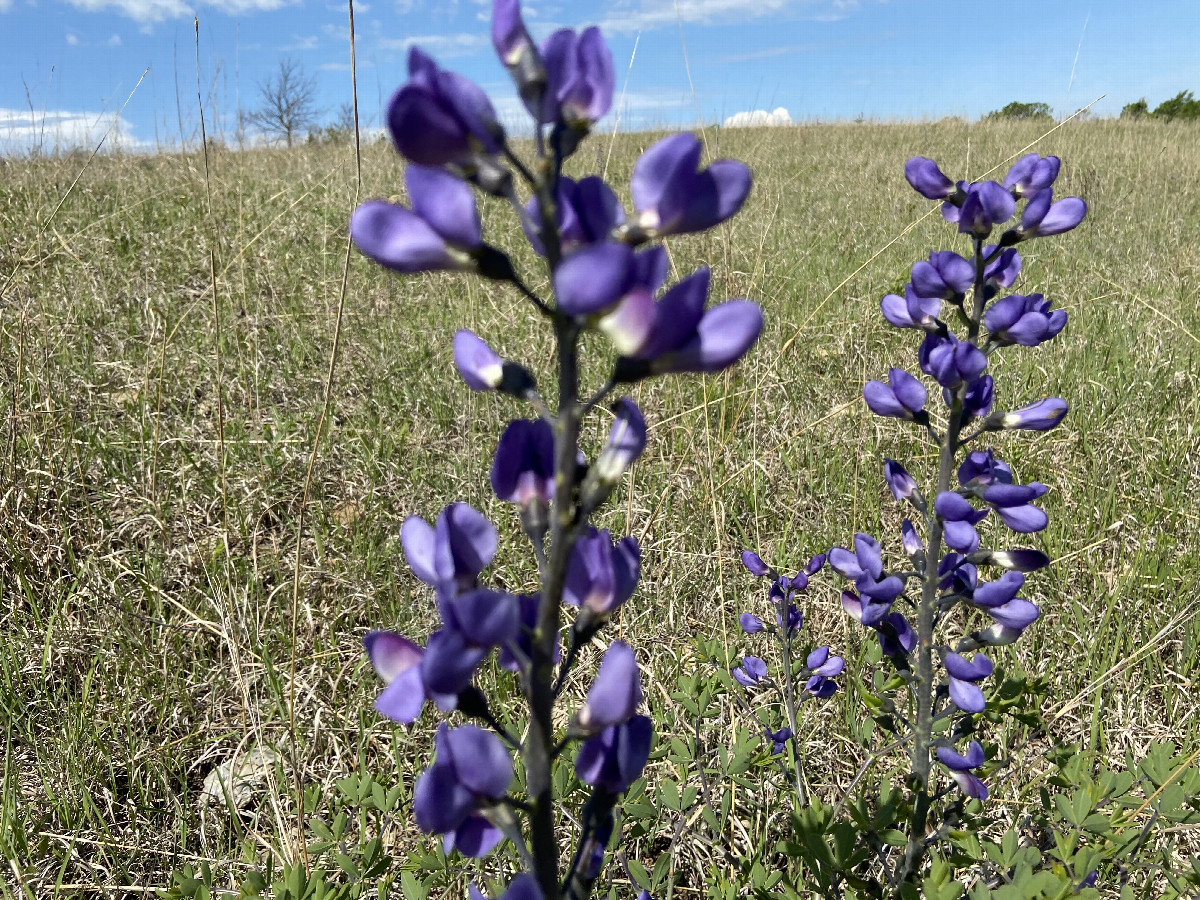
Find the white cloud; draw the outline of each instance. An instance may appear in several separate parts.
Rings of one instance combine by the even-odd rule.
[[[79,46],[79,40],[78,36],[72,33],[68,33],[65,38],[66,42],[69,46]]]
[[[726,118],[722,123],[723,127],[770,127],[789,126],[794,123],[787,109],[781,106],[770,112],[764,110],[740,111]]]
[[[777,15],[784,12],[799,12],[806,17],[825,21],[844,17],[846,10],[857,7],[857,0],[639,0],[635,9],[631,0],[623,0],[601,24],[601,29],[607,33],[629,33],[653,30],[662,27],[675,25],[679,22],[709,24],[717,21],[744,20]]]
[[[379,45],[382,50],[406,51],[415,44],[435,58],[440,59],[473,55],[481,49],[491,45],[490,35],[482,33],[465,32],[448,34],[415,36],[401,39],[387,38],[380,39]]]
[[[106,42],[109,47],[118,47],[122,45],[122,39],[119,34],[114,33]]]
[[[134,136],[130,122],[107,112],[56,110],[32,113],[27,109],[0,108],[0,150],[19,153],[32,152],[45,153],[64,152],[79,148],[92,149],[104,138],[104,148],[131,151],[150,149],[151,145]]]
[[[12,6],[12,0],[0,0],[0,13],[6,12],[10,10]]]
[[[66,0],[75,8],[88,12],[112,11],[147,25],[193,15],[195,10],[184,0]],[[202,5],[229,15],[240,15],[254,12],[273,11],[288,5],[294,0],[206,0]]]
[[[293,35],[293,40],[291,44],[279,48],[285,51],[307,51],[317,49],[319,42],[319,38],[315,35],[302,36],[298,35]]]

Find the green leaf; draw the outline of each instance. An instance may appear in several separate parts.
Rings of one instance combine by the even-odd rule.
[[[640,862],[635,859],[628,859],[626,863],[627,868],[631,877],[639,887],[645,890],[649,890],[652,885],[651,879],[646,869]]]

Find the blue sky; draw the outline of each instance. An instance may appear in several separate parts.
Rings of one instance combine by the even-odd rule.
[[[623,129],[720,121],[738,112],[784,108],[795,122],[817,119],[974,117],[1013,100],[1047,102],[1061,115],[1107,94],[1093,109],[1100,115],[1115,115],[1123,104],[1143,96],[1153,105],[1185,88],[1200,92],[1200,20],[1196,0],[1017,0],[989,5],[961,0],[684,0],[532,0],[525,7],[528,25],[539,39],[556,27],[601,24],[613,48]],[[209,131],[233,140],[237,108],[255,108],[259,83],[288,55],[318,81],[319,102],[329,119],[349,96],[347,6],[337,0],[0,0],[0,151],[94,141],[114,126],[125,147],[169,147],[198,133],[197,74],[193,16],[199,17],[199,77]],[[442,63],[482,83],[511,116],[518,115],[513,93],[487,39],[491,0],[367,0],[356,4],[360,97],[363,120],[378,122],[380,106],[404,79],[406,47],[418,42]]]

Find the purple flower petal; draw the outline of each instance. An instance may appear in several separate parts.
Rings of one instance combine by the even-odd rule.
[[[594,315],[618,303],[628,286],[633,262],[633,250],[625,244],[607,242],[600,244],[586,246],[565,258],[555,272],[554,283],[559,309],[570,315]]]
[[[596,677],[577,716],[579,725],[591,734],[624,722],[633,716],[642,698],[640,675],[633,651],[627,644],[615,640],[605,652]]]

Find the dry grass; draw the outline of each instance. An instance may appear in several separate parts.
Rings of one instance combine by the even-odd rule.
[[[433,606],[401,562],[396,535],[403,517],[467,499],[500,523],[503,543],[492,580],[514,591],[534,583],[514,514],[488,495],[487,459],[512,404],[471,395],[450,370],[449,336],[467,325],[544,374],[551,350],[531,310],[514,292],[450,275],[395,279],[354,258],[329,424],[318,450],[304,534],[296,533],[305,474],[324,394],[354,178],[352,151],[321,147],[214,156],[209,184],[198,156],[97,157],[53,218],[79,164],[71,160],[10,161],[0,172],[0,280],[0,371],[6,408],[0,463],[0,714],[5,743],[2,842],[11,865],[5,893],[120,896],[166,883],[173,867],[209,859],[226,882],[271,855],[291,859],[299,842],[295,780],[305,786],[307,819],[330,819],[344,796],[336,780],[358,772],[407,791],[427,755],[430,722],[409,732],[379,720],[369,707],[377,685],[361,658],[360,634],[380,625],[426,634]],[[715,294],[760,298],[769,320],[758,350],[733,373],[712,379],[670,379],[638,389],[653,432],[649,449],[604,523],[643,539],[645,580],[617,626],[647,666],[651,707],[662,731],[691,729],[670,697],[677,675],[696,668],[691,638],[716,638],[738,647],[737,613],[763,601],[736,556],[748,545],[785,568],[861,529],[893,534],[899,513],[881,485],[879,456],[896,456],[925,478],[932,468],[907,430],[871,417],[857,400],[862,382],[914,357],[915,344],[878,317],[878,297],[902,284],[911,263],[951,235],[899,176],[906,157],[935,156],[950,171],[980,176],[1039,136],[1021,125],[949,123],[710,132],[712,154],[744,158],[757,174],[750,204],[727,228],[669,245],[677,273],[711,263]],[[1014,406],[1047,392],[1064,395],[1074,408],[1064,427],[1036,441],[1001,439],[1020,477],[1049,483],[1051,524],[1039,542],[1059,563],[1029,583],[1046,616],[1005,659],[1050,679],[1050,736],[1119,759],[1159,738],[1195,745],[1200,553],[1198,399],[1200,380],[1200,146],[1185,126],[1096,122],[1064,126],[1036,147],[1066,159],[1062,188],[1086,197],[1093,212],[1078,233],[1030,246],[1023,281],[1071,310],[1070,329],[1047,349],[1006,356],[998,376],[1000,403]],[[845,695],[811,716],[810,761],[817,784],[846,783],[863,757],[859,707]],[[279,749],[281,763],[237,816],[201,804],[205,778],[220,764],[259,745]],[[867,642],[839,611],[832,579],[817,579],[805,626],[862,668]],[[353,813],[346,841],[382,834],[392,850],[413,846],[408,817]],[[373,147],[364,160],[368,195],[399,192],[401,165],[386,148]],[[608,173],[622,185],[648,135],[620,137]],[[680,871],[700,879],[709,848],[687,839],[674,847]],[[487,206],[484,225],[501,246],[517,238],[503,207]],[[764,836],[767,821],[747,804],[733,847]],[[741,716],[734,711],[702,737],[707,747],[725,743]],[[669,824],[630,851],[651,862],[671,833]],[[602,140],[579,166],[603,165]],[[298,558],[300,593],[293,623],[292,585]]]

